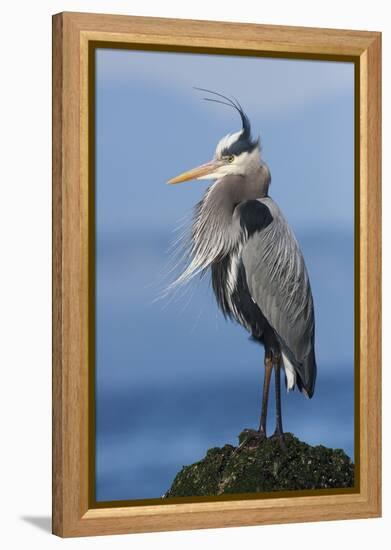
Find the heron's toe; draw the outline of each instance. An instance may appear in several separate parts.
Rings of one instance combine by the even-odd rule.
[[[257,447],[262,441],[266,440],[266,435],[264,432],[252,429],[244,429],[239,436],[239,448],[243,448],[245,446],[250,448],[253,447]]]
[[[287,449],[285,441],[284,433],[277,430],[276,430],[270,438],[270,439],[275,440],[277,440],[280,446],[283,451],[286,451]]]

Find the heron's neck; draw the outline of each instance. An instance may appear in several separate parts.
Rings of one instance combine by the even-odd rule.
[[[239,244],[242,237],[242,232],[238,218],[234,214],[235,209],[239,203],[249,200],[263,197],[267,195],[269,180],[262,182],[262,166],[254,173],[242,176],[234,175],[226,176],[217,181],[209,188],[196,208],[191,231],[189,247],[189,263],[187,267],[177,280],[176,284],[184,283],[197,274],[204,271],[213,263],[221,259],[234,250]]]

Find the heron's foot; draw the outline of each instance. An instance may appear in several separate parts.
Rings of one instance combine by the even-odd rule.
[[[262,441],[266,440],[266,435],[264,431],[260,430],[249,429],[245,429],[241,434],[241,440],[239,445],[234,452],[237,453],[245,447],[252,449],[257,447]]]
[[[287,451],[284,434],[282,431],[276,430],[275,431],[271,437],[270,438],[270,439],[277,440],[280,446],[280,447],[283,451]]]

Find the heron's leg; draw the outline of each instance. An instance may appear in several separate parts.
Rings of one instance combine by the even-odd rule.
[[[251,446],[252,443],[256,445],[260,442],[266,439],[266,429],[267,409],[271,375],[273,367],[271,352],[269,350],[265,352],[265,360],[264,358],[265,373],[263,385],[263,394],[259,430],[249,429],[244,430],[246,436],[239,446],[236,448],[235,453],[239,452],[243,448],[248,445]]]
[[[282,445],[284,442],[283,429],[282,424],[281,401],[280,371],[281,369],[281,354],[276,352],[273,356],[273,364],[275,372],[275,394],[276,416],[276,428],[273,437],[278,437]]]
[[[258,431],[262,435],[266,438],[266,427],[267,413],[270,384],[271,375],[273,366],[271,353],[269,351],[265,352],[265,357],[264,361],[265,371],[263,387],[263,392],[261,412],[260,423]]]

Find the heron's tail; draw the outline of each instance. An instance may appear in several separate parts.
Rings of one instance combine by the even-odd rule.
[[[317,369],[314,348],[312,347],[310,352],[301,364],[295,365],[295,369],[297,374],[297,378],[296,381],[298,389],[303,393],[309,398],[312,398],[315,388]]]

